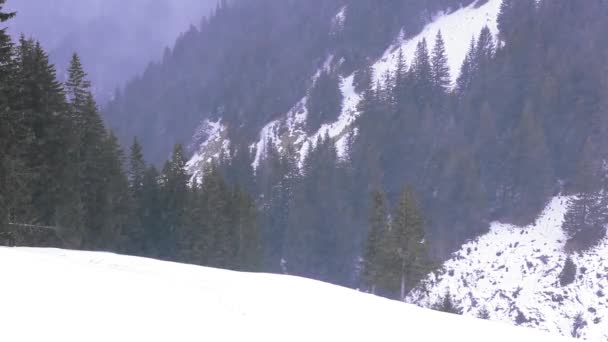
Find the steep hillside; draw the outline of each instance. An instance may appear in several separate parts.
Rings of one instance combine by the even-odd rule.
[[[190,144],[193,136],[198,135],[195,129],[206,120],[214,122],[221,118],[228,129],[230,137],[236,145],[248,145],[257,140],[260,130],[272,120],[283,117],[306,93],[317,70],[322,67],[330,55],[335,57],[331,66],[345,76],[381,55],[401,31],[406,38],[416,34],[439,12],[445,12],[470,4],[473,0],[457,0],[401,3],[392,1],[346,0],[331,0],[320,3],[298,0],[289,2],[265,1],[258,2],[236,1],[217,13],[200,28],[192,29],[179,39],[161,63],[150,66],[140,78],[133,79],[120,97],[111,102],[104,111],[109,122],[123,141],[129,144],[134,136],[140,137],[149,160],[159,163],[168,156],[174,143]]]
[[[229,183],[245,189],[255,197],[265,254],[265,265],[275,272],[285,271],[354,287],[360,282],[359,265],[370,228],[370,193],[377,189],[387,197],[387,206],[393,208],[405,186],[410,185],[421,208],[430,258],[440,262],[467,241],[487,232],[489,222],[498,220],[522,226],[530,224],[555,194],[580,193],[607,186],[599,181],[602,161],[607,159],[608,105],[605,95],[608,76],[603,66],[608,49],[605,33],[608,28],[607,2],[593,0],[580,7],[570,1],[499,0],[406,2],[359,0],[322,2],[322,6],[299,0],[287,1],[238,1],[220,8],[204,25],[185,34],[161,63],[152,66],[105,109],[107,117],[125,143],[137,135],[156,166],[168,155],[174,142],[190,145],[195,153],[186,167],[198,179],[213,161]]]
[[[480,32],[484,26],[489,26],[494,34],[497,34],[496,21],[502,0],[491,0],[482,5],[474,3],[468,6],[446,14],[440,13],[417,35],[406,38],[401,35],[372,66],[374,72],[373,79],[379,82],[388,74],[392,74],[396,68],[398,56],[401,51],[406,60],[413,60],[417,43],[425,38],[429,43],[429,50],[434,47],[434,39],[437,32],[442,32],[446,44],[446,48],[453,85],[455,84],[468,49],[470,40]],[[254,166],[256,168],[264,154],[269,142],[275,143],[277,150],[282,150],[287,144],[297,148],[301,162],[312,145],[316,144],[317,140],[326,136],[336,140],[336,147],[340,156],[344,157],[347,152],[347,137],[355,129],[354,122],[360,113],[358,107],[361,100],[362,92],[355,89],[353,74],[341,78],[341,92],[343,97],[342,110],[337,120],[323,125],[318,131],[311,135],[307,134],[305,127],[307,115],[307,95],[281,118],[266,125],[261,131],[259,141],[252,146],[255,152]],[[206,145],[202,145],[193,158],[197,161],[201,159],[200,155],[208,155],[210,150]],[[330,68],[333,57],[331,57],[312,79],[318,77],[319,72]],[[192,166],[191,172],[199,172],[202,168]]]
[[[293,277],[261,274],[247,274],[110,254],[57,250],[0,248],[0,266],[3,271],[3,289],[9,293],[0,309],[0,317],[6,325],[3,331],[4,338],[14,342],[39,340],[68,342],[85,340],[90,341],[219,341],[252,340],[279,341],[345,340],[360,341],[379,339],[384,341],[421,340],[494,341],[567,341],[556,336],[512,326],[439,313],[310,280]]]
[[[608,284],[608,239],[604,239],[598,246],[588,251],[571,255],[575,267],[571,284],[562,279],[568,253],[565,248],[567,236],[562,229],[565,214],[568,210],[569,197],[555,197],[534,224],[524,227],[520,227],[499,223],[493,223],[488,234],[466,244],[447,261],[439,271],[429,276],[420,288],[410,294],[407,301],[428,307],[437,303],[448,290],[466,315],[476,316],[483,309],[488,310],[491,319],[537,328],[568,336],[574,335],[593,341],[605,341],[608,337],[608,305],[605,294]]]

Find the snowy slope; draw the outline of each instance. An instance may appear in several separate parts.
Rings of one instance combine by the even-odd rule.
[[[558,341],[562,339],[538,331],[492,322],[428,311],[417,307],[310,280],[286,276],[259,274],[247,274],[110,254],[59,250],[0,248],[0,266],[3,276],[1,286],[3,297],[0,313],[3,340],[14,342],[27,341],[95,342],[118,341],[268,341],[476,341]]]
[[[205,120],[198,128],[193,139],[193,145],[198,145],[195,149],[196,151],[186,165],[187,169],[192,176],[192,180],[200,180],[202,176],[205,166],[215,159],[219,158],[222,153],[229,153],[230,142],[227,136],[227,127],[221,123],[221,119],[215,122]]]
[[[373,64],[374,76],[379,81],[387,73],[393,72],[396,67],[398,53],[402,51],[407,63],[412,61],[417,44],[421,39],[426,39],[430,50],[434,47],[435,36],[441,31],[445,42],[453,83],[458,76],[461,66],[465,58],[472,37],[477,36],[484,26],[488,26],[494,35],[498,34],[497,23],[497,18],[502,0],[490,0],[484,4],[479,6],[475,3],[447,14],[440,14],[417,35],[409,39],[397,38],[395,43],[389,47],[380,59]],[[283,118],[269,123],[260,133],[259,140],[251,146],[255,151],[254,170],[259,165],[259,161],[263,156],[268,142],[273,141],[280,152],[284,144],[293,144],[300,156],[301,162],[319,137],[328,136],[336,141],[336,146],[340,157],[347,155],[347,137],[354,129],[353,124],[358,116],[357,106],[361,100],[361,96],[355,92],[353,84],[353,74],[342,78],[343,109],[339,117],[335,122],[323,125],[320,130],[312,134],[307,134],[303,128],[306,120],[306,97],[297,103]],[[342,21],[345,13],[344,7],[335,17]],[[326,62],[324,68],[329,67]],[[333,59],[327,58],[330,63]]]
[[[608,240],[604,240],[598,247],[581,255],[571,256],[578,269],[575,283],[561,288],[558,278],[567,256],[563,249],[566,239],[561,227],[568,205],[568,197],[555,197],[533,225],[526,227],[516,227],[494,222],[489,233],[463,246],[452,258],[444,264],[442,270],[428,277],[426,288],[415,291],[408,297],[409,302],[429,307],[449,289],[468,315],[476,315],[483,306],[490,312],[491,319],[506,322],[517,322],[524,326],[535,327],[552,332],[570,336],[575,316],[581,312],[587,325],[580,331],[581,337],[594,341],[608,341],[608,286]]]
[[[472,37],[477,37],[484,26],[488,26],[493,35],[498,34],[497,20],[502,0],[489,0],[486,4],[479,6],[475,3],[446,15],[441,14],[431,23],[426,26],[420,34],[410,39],[399,38],[397,43],[387,50],[384,55],[374,66],[376,80],[380,80],[388,72],[393,72],[396,66],[399,52],[401,50],[407,62],[411,62],[413,58],[418,42],[425,39],[431,52],[434,47],[435,37],[440,30],[445,43],[453,83],[459,75],[460,69],[468,51]]]

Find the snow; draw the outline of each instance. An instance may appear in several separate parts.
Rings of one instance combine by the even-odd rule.
[[[193,139],[195,142],[200,141],[195,153],[187,163],[186,168],[192,176],[192,181],[200,181],[205,164],[206,165],[219,158],[220,154],[229,151],[230,143],[226,136],[227,132],[226,126],[222,124],[221,119],[215,122],[208,120],[206,120],[199,126]]]
[[[260,138],[258,142],[250,147],[255,150],[255,155],[254,160],[252,165],[254,170],[258,170],[257,169],[263,157],[267,153],[266,149],[270,141],[271,142],[276,145],[280,142],[278,129],[280,129],[279,121],[275,120],[266,125],[261,131]]]
[[[355,91],[354,82],[354,74],[341,80],[341,90],[343,98],[342,110],[338,118],[335,122],[328,124],[323,124],[319,130],[307,139],[307,144],[304,144],[300,150],[300,157],[302,162],[310,148],[315,146],[319,138],[329,137],[342,142],[336,144],[338,155],[340,157],[344,157],[346,153],[346,136],[347,130],[354,122],[358,115],[357,106],[361,99],[361,96]]]
[[[436,20],[427,25],[420,34],[410,39],[399,38],[397,43],[390,47],[383,56],[374,66],[376,80],[381,80],[387,72],[392,73],[396,67],[399,50],[403,52],[406,62],[412,61],[417,45],[422,39],[426,39],[430,52],[434,47],[436,34],[441,31],[444,41],[453,83],[457,79],[463,62],[466,56],[472,37],[477,37],[484,26],[488,26],[493,35],[498,34],[497,19],[502,0],[490,0],[485,4],[478,7],[475,3],[445,15],[439,15]]]
[[[497,25],[497,18],[502,0],[490,0],[479,7],[475,3],[447,14],[440,14],[417,35],[409,39],[404,39],[401,33],[396,43],[389,47],[382,57],[373,65],[374,76],[378,81],[388,72],[393,72],[396,67],[399,50],[403,51],[406,61],[413,59],[416,47],[419,41],[425,38],[431,50],[434,46],[435,37],[438,31],[442,32],[446,47],[453,83],[456,80],[473,36],[478,36],[483,27],[487,25],[495,36],[498,32]],[[341,88],[344,98],[342,111],[335,122],[325,124],[316,132],[309,135],[304,128],[307,115],[306,108],[306,96],[294,105],[291,110],[280,119],[272,122],[261,130],[259,140],[251,146],[256,152],[255,160],[253,166],[256,170],[265,152],[265,148],[268,141],[272,140],[280,151],[283,144],[290,143],[294,145],[299,154],[300,166],[310,149],[315,146],[317,139],[327,135],[336,141],[336,147],[340,158],[345,158],[347,153],[347,138],[358,115],[357,106],[361,99],[361,94],[357,94],[353,85],[354,74],[343,78]],[[322,70],[328,70],[334,61],[333,56],[329,56],[323,65],[312,78],[314,82]],[[342,7],[334,19],[334,23],[343,20],[346,8]]]
[[[555,197],[533,225],[525,227],[518,227],[500,223],[493,223],[489,233],[464,245],[439,271],[428,276],[426,288],[421,288],[411,294],[407,301],[428,307],[449,289],[468,315],[475,315],[483,306],[489,311],[492,319],[512,323],[519,319],[525,321],[522,325],[570,336],[575,315],[582,313],[587,326],[582,329],[582,337],[594,341],[606,341],[608,337],[608,300],[601,292],[608,292],[608,238],[593,250],[571,256],[578,269],[577,278],[573,284],[561,288],[558,278],[568,255],[564,251],[566,237],[561,228],[571,197]],[[583,274],[581,267],[588,269]]]
[[[14,342],[29,341],[65,342],[148,341],[181,341],[402,341],[406,340],[445,341],[561,341],[559,337],[510,325],[435,312],[316,281],[282,275],[248,274],[111,254],[48,249],[8,248],[1,247],[0,252],[0,267],[3,273],[2,286],[3,297],[0,313],[3,340]]]

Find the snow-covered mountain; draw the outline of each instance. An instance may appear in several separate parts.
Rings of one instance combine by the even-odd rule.
[[[534,327],[568,336],[574,334],[592,341],[606,341],[608,337],[608,301],[605,293],[608,286],[608,239],[604,239],[599,246],[585,253],[570,255],[577,268],[574,283],[561,287],[559,278],[568,255],[563,249],[567,239],[562,229],[562,223],[568,210],[569,197],[555,197],[533,225],[521,227],[498,223],[492,224],[490,232],[466,244],[437,272],[430,275],[421,287],[411,294],[407,301],[429,307],[448,291],[452,294],[467,315],[477,315],[482,308],[488,310],[492,320],[516,323],[528,327]],[[577,315],[580,327],[573,331]]]
[[[3,341],[181,341],[374,341],[426,340],[431,341],[554,341],[567,340],[535,330],[436,312],[315,281],[294,277],[263,274],[248,274],[111,254],[45,249],[0,248],[0,266],[3,271],[2,291],[5,295],[0,310],[0,319],[3,323]]]
[[[502,0],[491,0],[487,1],[477,1],[466,7],[446,13],[438,13],[433,20],[418,34],[405,40],[402,33],[395,41],[373,65],[375,79],[380,80],[388,73],[393,72],[397,64],[397,58],[401,50],[407,62],[412,60],[418,42],[425,39],[430,49],[434,47],[435,36],[441,32],[445,42],[453,82],[456,80],[465,57],[472,38],[478,34],[487,25],[495,36],[498,32],[497,19]],[[308,134],[305,129],[307,114],[306,104],[307,100],[306,94],[286,113],[280,118],[270,122],[261,130],[258,140],[251,145],[251,150],[255,152],[254,168],[256,168],[264,155],[269,142],[273,143],[280,152],[288,145],[292,145],[299,154],[301,162],[319,137],[329,137],[335,140],[339,156],[344,157],[347,152],[347,139],[351,133],[356,134],[353,124],[358,116],[357,108],[362,96],[356,92],[353,82],[354,74],[343,76],[341,87],[343,98],[342,112],[335,122],[324,124],[316,133]],[[196,152],[189,164],[190,173],[199,174],[206,164],[219,154],[221,148],[229,145],[229,141],[217,143],[222,137],[217,130],[207,135],[209,124],[206,120],[195,135],[194,143]],[[313,82],[323,69],[328,69],[341,63],[329,55],[323,66],[313,77]],[[343,7],[335,16],[335,23],[344,22],[345,11]],[[207,136],[206,140],[200,141],[200,136]],[[334,30],[340,25],[333,25]]]

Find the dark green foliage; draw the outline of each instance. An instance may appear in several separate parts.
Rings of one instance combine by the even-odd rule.
[[[565,261],[563,270],[562,271],[559,276],[559,280],[560,284],[562,287],[567,286],[571,284],[575,281],[577,271],[577,267],[576,266],[572,260],[571,257],[567,257],[566,261]]]
[[[322,124],[335,121],[339,115],[342,109],[342,104],[343,96],[340,87],[340,79],[328,71],[322,71],[316,80],[308,95],[307,102],[307,109],[308,113],[307,120],[307,131],[311,133],[315,132],[320,128]]]
[[[388,214],[386,206],[386,201],[383,194],[379,191],[373,191],[372,195],[370,215],[369,221],[370,227],[365,247],[363,259],[363,267],[362,276],[366,284],[373,294],[377,286],[381,281],[381,277],[386,275],[383,268],[384,256],[385,252],[382,244],[387,241],[385,236],[388,232],[389,227],[388,222]]]
[[[580,155],[580,159],[577,166],[577,174],[572,185],[579,195],[570,202],[569,210],[566,214],[562,227],[569,237],[566,246],[568,252],[581,252],[596,246],[606,235],[605,225],[608,221],[608,199],[606,195],[607,176],[605,172],[603,159],[599,158],[599,148],[592,138],[588,138]]]
[[[386,285],[390,290],[398,290],[399,299],[403,300],[409,290],[415,286],[429,270],[428,247],[425,240],[425,231],[423,218],[416,197],[412,188],[408,186],[402,192],[393,213],[389,231],[383,244],[384,252],[386,256],[385,272],[389,275]]]
[[[364,67],[355,72],[354,77],[354,81],[353,79],[355,90],[359,93],[364,93],[368,89],[370,89],[373,85],[373,70],[371,64],[366,64]]]
[[[285,249],[288,226],[295,193],[296,185],[301,179],[296,157],[291,150],[281,156],[270,141],[266,149],[266,154],[257,170],[256,175],[258,190],[263,199],[260,211],[260,223],[265,248],[264,263],[269,270],[276,272],[285,272],[283,262],[285,255]]]
[[[432,54],[432,73],[433,85],[440,91],[447,92],[451,84],[451,80],[449,67],[447,55],[445,49],[445,44],[442,36],[440,30],[437,34],[434,47]]]
[[[438,302],[433,306],[433,309],[439,311],[452,314],[462,315],[462,309],[455,303],[453,298],[449,290],[447,290],[444,296],[440,298]]]
[[[296,185],[289,213],[284,255],[289,273],[340,284],[352,286],[358,248],[358,241],[354,237],[353,213],[348,201],[350,193],[349,170],[346,165],[338,160],[334,142],[327,138],[318,140],[314,149],[308,153],[304,162],[302,179]]]
[[[216,170],[205,176],[203,187],[190,184],[190,175],[185,171],[186,157],[181,145],[176,145],[171,160],[167,162],[161,174],[145,163],[141,145],[135,140],[131,148],[127,164],[115,134],[106,131],[91,92],[91,85],[77,55],[73,55],[64,87],[56,80],[55,70],[39,43],[21,38],[15,50],[2,29],[0,33],[0,114],[1,146],[3,152],[0,156],[0,237],[3,243],[14,245],[79,248],[122,252],[234,269],[254,271],[261,269],[262,246],[257,224],[255,203],[245,191],[237,187],[229,187]],[[249,155],[232,154],[233,168],[241,169],[252,179],[252,171],[241,164],[251,164]],[[0,11],[0,22],[11,17]],[[239,182],[248,178],[234,175],[233,180]],[[253,189],[253,180],[246,185]],[[0,10],[4,1],[0,0]]]
[[[309,87],[311,78],[323,63],[331,46],[330,23],[342,4],[340,0],[328,0],[313,4],[305,0],[290,1],[232,1],[221,7],[198,27],[192,27],[179,38],[160,63],[151,64],[141,76],[129,82],[119,96],[105,108],[106,119],[125,144],[130,144],[134,136],[138,136],[148,159],[158,166],[170,154],[172,145],[179,141],[187,141],[193,136],[195,127],[206,118],[213,120],[220,117],[229,128],[231,141],[238,143],[249,142],[267,122],[286,112],[299,100]]]
[[[17,123],[11,109],[11,104],[15,99],[13,93],[15,88],[14,77],[14,64],[12,52],[13,45],[10,38],[6,32],[5,27],[0,30],[0,151],[4,151],[0,155],[0,232],[5,233],[8,228],[8,224],[9,210],[14,206],[13,201],[8,195],[14,191],[13,187],[15,183],[16,171],[18,160],[15,159],[15,138],[14,134]],[[3,12],[2,8],[7,0],[0,0],[0,23],[4,23],[14,16],[14,13]]]

